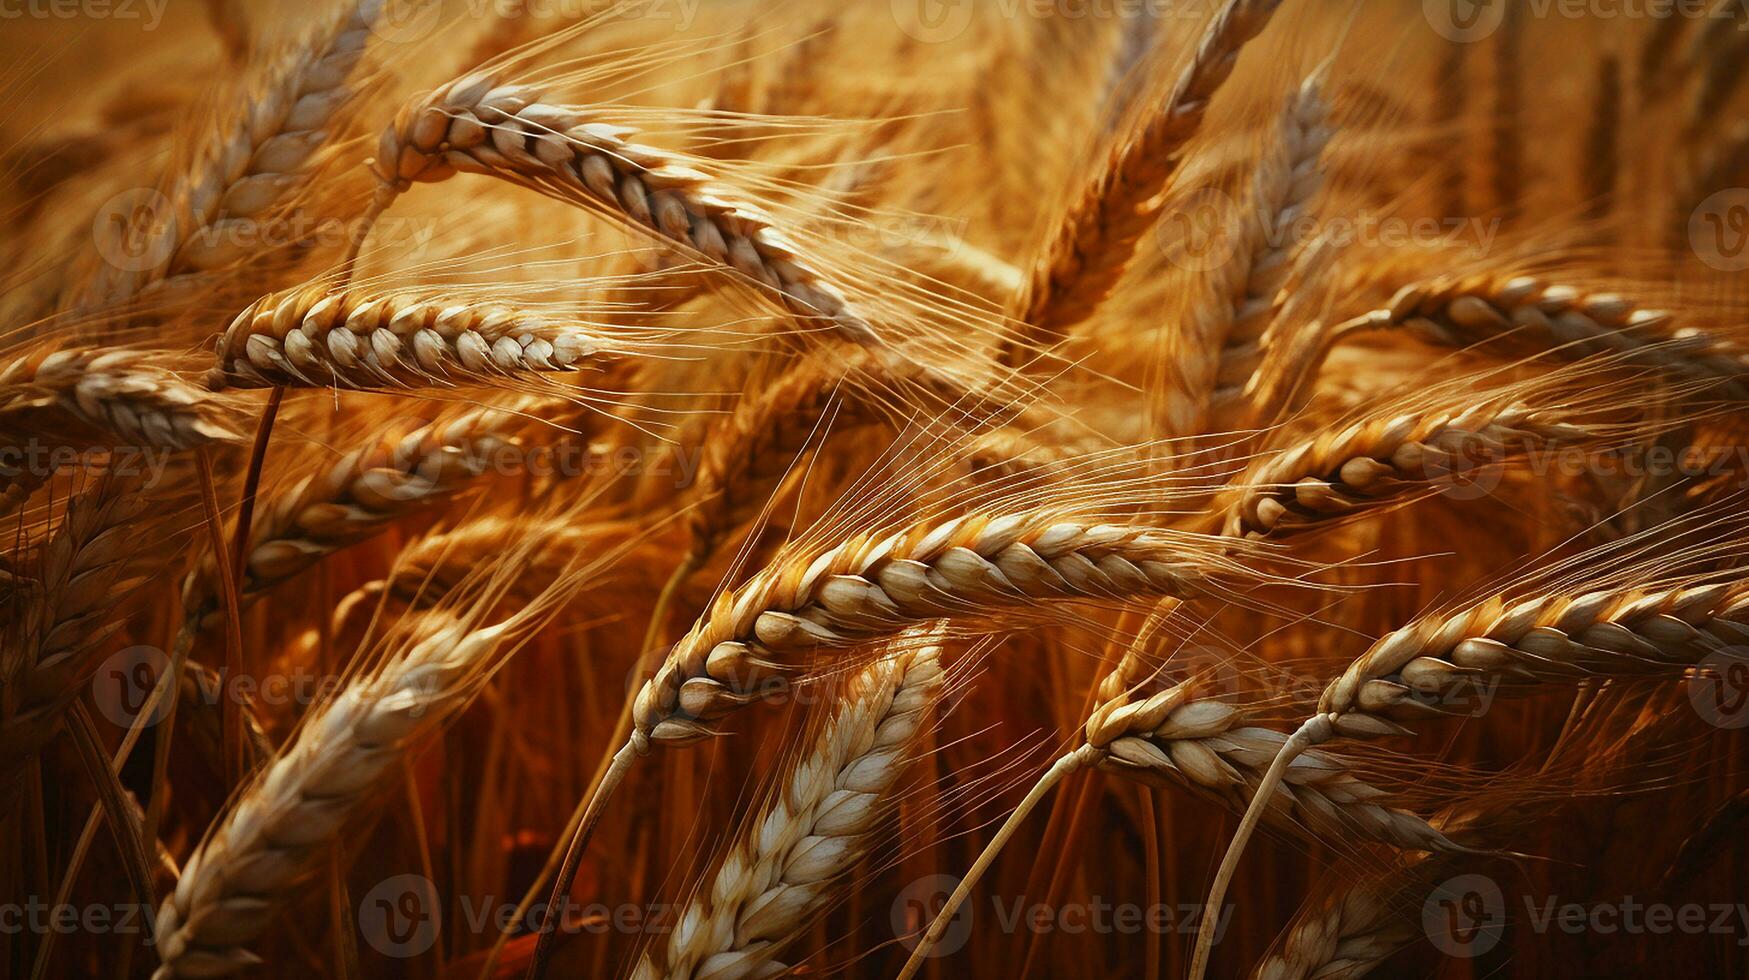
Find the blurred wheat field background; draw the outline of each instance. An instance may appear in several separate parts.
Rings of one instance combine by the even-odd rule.
[[[22,977],[987,977],[1733,976],[1749,968],[1749,773],[1749,8],[1741,3],[1243,0],[323,0],[34,0],[1,7],[0,206],[10,218],[0,245],[0,625],[0,973]]]

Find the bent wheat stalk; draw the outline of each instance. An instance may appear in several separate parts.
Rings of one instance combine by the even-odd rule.
[[[975,514],[920,525],[887,536],[859,536],[807,559],[800,555],[776,563],[733,592],[724,594],[684,639],[677,643],[657,673],[637,694],[632,745],[642,755],[654,744],[684,744],[709,735],[709,724],[758,698],[755,692],[795,675],[816,652],[854,646],[891,635],[911,625],[940,618],[989,616],[1044,601],[1117,601],[1148,596],[1196,597],[1225,591],[1226,582],[1254,579],[1228,552],[1202,536],[1139,527],[1075,522],[1042,511],[1002,516]]]
[[[1690,327],[1674,327],[1674,313],[1641,308],[1622,296],[1606,293],[1592,294],[1529,276],[1488,275],[1438,279],[1403,287],[1386,307],[1347,322],[1336,330],[1406,327],[1436,343],[1465,345],[1505,338],[1569,359],[1608,352],[1683,380],[1710,382],[1731,399],[1749,399],[1749,351],[1735,340]]]
[[[1186,403],[1167,411],[1175,433],[1199,432],[1212,411],[1222,412],[1241,395],[1263,360],[1263,343],[1300,248],[1294,227],[1307,213],[1323,186],[1322,156],[1335,131],[1329,123],[1320,72],[1307,79],[1288,102],[1279,125],[1277,143],[1258,166],[1253,182],[1252,198],[1242,218],[1244,235],[1234,260],[1221,269],[1231,291],[1217,297],[1214,309],[1192,314],[1201,340],[1180,361],[1199,376],[1178,378],[1168,390],[1168,396],[1182,396]]]
[[[1093,712],[1083,730],[1084,743],[1062,757],[1042,776],[969,870],[912,953],[900,980],[912,978],[940,939],[958,909],[1028,812],[1064,777],[1089,765],[1151,783],[1180,786],[1239,810],[1247,792],[1262,783],[1262,768],[1286,738],[1279,732],[1244,725],[1245,712],[1236,706],[1197,695],[1202,683],[1193,679],[1134,701],[1126,691]],[[1314,752],[1287,776],[1285,789],[1269,796],[1269,814],[1282,829],[1319,835],[1354,835],[1408,849],[1441,852],[1465,852],[1419,816],[1380,804],[1385,792],[1355,777],[1340,758]]]
[[[890,807],[897,781],[914,756],[915,745],[945,687],[940,647],[932,645],[898,652],[865,668],[850,683],[831,719],[786,776],[780,798],[749,824],[746,833],[720,865],[705,894],[697,898],[683,911],[660,971],[647,955],[632,975],[647,980],[724,980],[769,975],[784,968],[775,957],[831,900],[831,886],[868,851],[873,833]]]
[[[1222,533],[1236,537],[1281,537],[1387,503],[1538,446],[1577,443],[1597,438],[1601,429],[1572,422],[1572,413],[1564,409],[1537,409],[1523,403],[1495,404],[1418,413],[1392,413],[1365,419],[1339,431],[1326,433],[1270,456],[1245,478],[1246,486],[1228,495]]]
[[[770,215],[697,168],[705,162],[633,141],[634,130],[590,118],[590,109],[543,103],[540,90],[478,74],[459,79],[405,105],[381,136],[372,169],[385,188],[379,197],[378,211],[411,183],[443,181],[458,172],[482,174],[528,187],[645,232],[742,279],[774,291],[791,311],[803,317],[819,317],[857,343],[872,343],[876,337],[868,321],[853,309],[842,289],[811,264]]]
[[[1749,582],[1738,578],[1704,585],[1655,588],[1619,587],[1574,595],[1564,593],[1536,596],[1509,606],[1498,597],[1456,613],[1424,618],[1383,638],[1326,688],[1316,713],[1282,745],[1228,849],[1211,890],[1208,908],[1218,907],[1258,817],[1263,796],[1273,790],[1293,760],[1312,747],[1339,737],[1367,738],[1407,733],[1398,723],[1444,716],[1439,705],[1456,703],[1463,690],[1482,683],[1513,695],[1545,685],[1604,676],[1680,677],[1708,656],[1749,640]],[[1199,936],[1192,976],[1205,967],[1213,932]]]
[[[70,502],[61,525],[43,547],[40,573],[5,629],[5,653],[0,656],[0,685],[7,693],[0,707],[0,772],[12,775],[54,737],[67,706],[86,689],[106,641],[124,625],[117,609],[118,599],[147,580],[130,526],[144,510],[144,500],[133,487],[120,481],[106,483]]]

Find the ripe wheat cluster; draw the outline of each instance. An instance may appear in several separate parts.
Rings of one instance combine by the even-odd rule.
[[[1749,703],[1749,7],[1271,0],[1110,3],[583,0],[188,2],[127,17],[118,5],[9,19],[0,74],[0,522],[0,976],[505,978],[1642,976],[1739,975],[1749,967]]]

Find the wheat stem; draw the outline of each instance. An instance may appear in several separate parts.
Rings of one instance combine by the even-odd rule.
[[[984,874],[1027,816],[1056,784],[1093,761],[1098,752],[1091,747],[1085,745],[1059,758],[1040,778],[1013,811],[958,884],[913,950],[897,980],[912,980],[927,960],[930,953],[939,942],[953,918]]]

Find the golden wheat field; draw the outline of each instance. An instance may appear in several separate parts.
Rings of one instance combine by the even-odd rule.
[[[0,976],[22,978],[982,978],[1725,977],[1749,967],[1749,3],[1719,0],[0,0]]]

